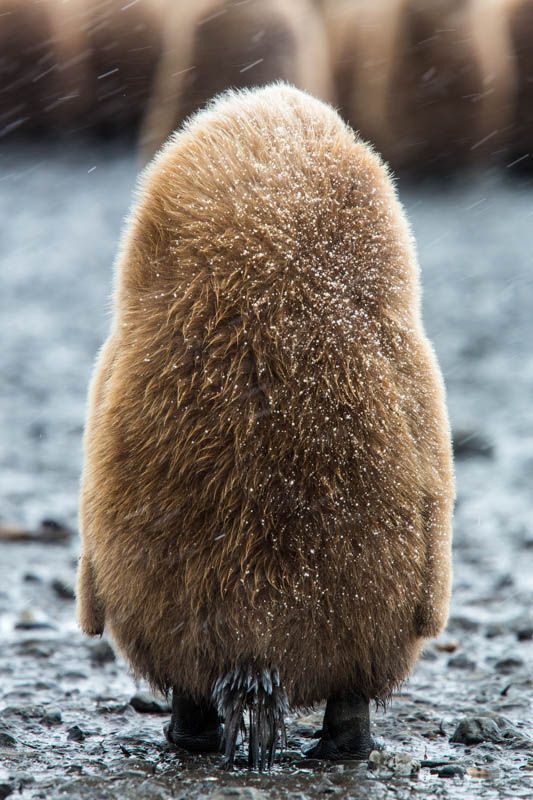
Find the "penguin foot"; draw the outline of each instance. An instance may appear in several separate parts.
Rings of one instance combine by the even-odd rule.
[[[308,748],[303,751],[304,757],[309,758],[336,761],[344,761],[353,760],[362,761],[367,760],[370,754],[374,750],[382,748],[371,738],[363,743],[352,742],[350,746],[337,742],[329,737],[322,737],[317,743]]]
[[[172,720],[164,726],[165,737],[169,743],[177,747],[185,749],[191,752],[200,753],[217,753],[222,751],[223,727],[219,724],[216,728],[204,730],[200,733],[191,734],[179,729]]]
[[[164,732],[168,742],[173,745],[194,752],[220,752],[222,748],[223,730],[216,708],[210,703],[203,701],[197,702],[189,695],[173,688],[172,715],[170,722],[164,726]]]
[[[366,760],[372,751],[380,748],[370,735],[370,727],[369,704],[358,691],[346,691],[334,697],[330,697],[327,702],[323,725],[318,742],[304,751],[304,755],[308,758],[324,759],[336,761],[349,760]]]

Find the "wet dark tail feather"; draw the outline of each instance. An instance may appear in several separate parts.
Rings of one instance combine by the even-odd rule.
[[[281,739],[281,747],[285,746],[286,734],[284,718],[288,710],[288,703],[285,691],[281,685],[278,671],[258,668],[249,664],[240,666],[220,676],[214,685],[213,698],[224,721],[224,766],[229,769],[233,764],[239,731],[244,731],[244,711],[249,710],[249,747],[248,756],[249,766],[254,769],[267,769],[271,767],[279,734]]]

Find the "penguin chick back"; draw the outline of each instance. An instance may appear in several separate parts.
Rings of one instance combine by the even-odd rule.
[[[86,434],[82,530],[106,624],[138,673],[160,687],[179,686],[197,697],[210,697],[220,677],[242,669],[277,670],[289,705],[308,705],[354,685],[367,697],[385,697],[407,676],[425,636],[440,628],[446,618],[450,579],[449,542],[453,490],[448,429],[441,376],[420,322],[417,265],[409,230],[385,167],[328,106],[286,85],[276,86],[224,95],[177,133],[145,172],[118,258],[113,329],[97,366]],[[262,738],[268,754],[272,736]]]

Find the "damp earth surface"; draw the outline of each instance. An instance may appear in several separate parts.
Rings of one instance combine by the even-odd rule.
[[[533,794],[533,504],[531,490],[533,478],[533,179],[506,168],[433,181],[398,182],[417,240],[422,275],[424,319],[445,375],[454,439],[458,493],[454,527],[454,594],[446,633],[428,645],[411,679],[393,697],[389,707],[373,714],[373,733],[383,748],[367,762],[334,764],[304,759],[302,752],[321,725],[322,708],[306,710],[289,717],[287,747],[270,774],[248,772],[243,750],[232,773],[222,772],[218,757],[190,755],[167,746],[162,729],[169,716],[168,703],[132,679],[125,663],[106,639],[88,640],[76,627],[73,590],[79,545],[76,514],[86,390],[94,357],[108,330],[113,263],[124,218],[130,204],[138,166],[131,148],[123,144],[11,143],[0,152],[0,310],[2,390],[0,404],[0,798],[247,798],[440,798],[531,798]]]

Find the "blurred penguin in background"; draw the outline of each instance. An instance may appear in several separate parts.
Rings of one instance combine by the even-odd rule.
[[[342,113],[354,128],[371,141],[393,167],[445,169],[461,166],[479,156],[487,157],[499,149],[509,122],[509,100],[515,83],[515,73],[501,0],[385,0],[371,5],[359,0],[325,0],[325,18],[331,46],[337,96]]]
[[[497,149],[508,97],[514,79],[500,1],[490,0],[400,0],[397,16],[397,28],[386,100],[387,117],[378,146],[395,167],[407,166],[437,169],[461,166],[471,159]]]
[[[516,78],[517,86],[513,106],[512,125],[507,139],[510,144],[511,157],[515,162],[519,161],[523,168],[533,169],[533,0],[507,0],[506,9],[507,18],[511,40],[512,53],[516,63]]]
[[[128,4],[121,0],[0,0],[0,137],[15,131],[19,133],[70,133],[82,130],[95,130],[101,133],[134,132],[149,99],[156,66],[161,54],[162,17],[168,0],[141,0]]]
[[[234,0],[177,0],[169,7],[165,30],[164,53],[158,68],[152,99],[141,134],[141,150],[145,159],[150,158],[180,123],[214,96],[227,88],[242,88],[263,85],[276,80],[283,80],[326,100],[333,99],[326,37],[317,0],[250,0],[245,3]]]

